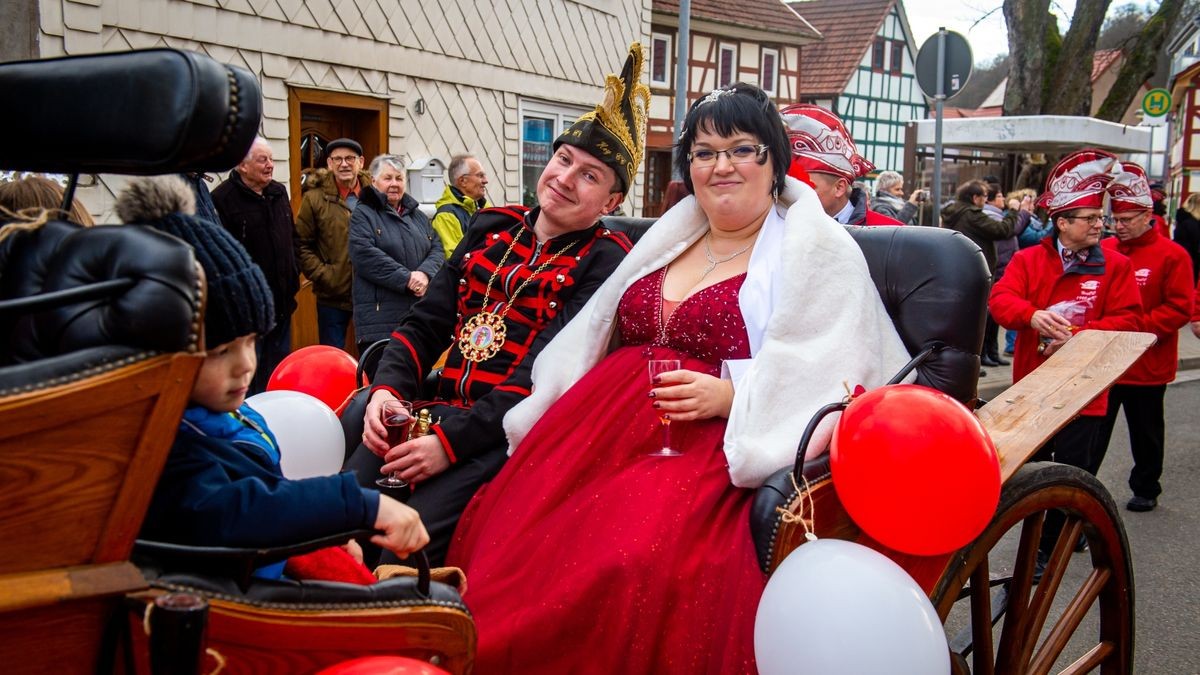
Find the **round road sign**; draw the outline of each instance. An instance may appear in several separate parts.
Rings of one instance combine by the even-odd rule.
[[[966,84],[972,71],[972,57],[970,45],[962,35],[952,31],[945,31],[945,66],[943,84],[941,94],[948,98],[952,97],[960,92]],[[938,37],[940,33],[935,33],[922,44],[915,63],[918,86],[927,97],[934,98],[939,94],[937,84]]]

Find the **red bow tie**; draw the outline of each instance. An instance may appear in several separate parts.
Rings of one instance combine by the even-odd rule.
[[[1066,249],[1064,248],[1061,253],[1062,257],[1064,263],[1070,263],[1076,260],[1083,263],[1088,258],[1089,252],[1086,248],[1077,252],[1070,249]]]

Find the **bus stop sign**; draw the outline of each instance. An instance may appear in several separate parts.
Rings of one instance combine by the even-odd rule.
[[[945,31],[945,66],[942,93],[946,98],[952,97],[960,92],[966,84],[972,72],[972,55],[969,43],[962,35],[952,31]],[[937,80],[938,32],[923,43],[919,51],[915,65],[917,82],[922,92],[929,98],[935,98],[938,94]]]
[[[1171,94],[1168,90],[1161,88],[1156,88],[1147,92],[1142,101],[1142,110],[1148,117],[1160,117],[1167,114],[1171,108],[1172,100]]]

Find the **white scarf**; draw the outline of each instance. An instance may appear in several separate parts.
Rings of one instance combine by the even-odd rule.
[[[869,389],[882,385],[910,359],[879,297],[862,253],[843,225],[826,216],[813,189],[790,177],[779,201],[787,209],[781,233],[765,224],[738,301],[747,325],[754,358],[735,379],[735,393],[723,443],[733,485],[756,488],[780,468],[791,465],[806,424],[820,407],[844,398],[847,386],[861,385]],[[687,197],[656,221],[579,313],[540,353],[532,369],[533,392],[503,418],[511,455],[544,412],[607,353],[614,330],[617,307],[626,289],[635,281],[673,261],[708,230],[708,221],[694,197]],[[809,458],[825,452],[837,415],[830,415],[818,429],[806,453]],[[764,326],[760,318],[762,307],[771,308]],[[766,237],[776,238],[768,247]]]

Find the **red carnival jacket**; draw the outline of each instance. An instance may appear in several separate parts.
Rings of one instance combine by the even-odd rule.
[[[1119,253],[1093,245],[1085,262],[1077,262],[1064,271],[1055,236],[1049,236],[1036,245],[1019,251],[1014,255],[1004,275],[993,285],[988,307],[997,322],[1006,328],[1018,330],[1013,367],[1014,382],[1018,381],[1047,360],[1037,350],[1040,335],[1029,325],[1034,312],[1063,301],[1079,301],[1086,306],[1081,330],[1092,329],[1115,330],[1139,330],[1141,305],[1130,261]],[[1088,404],[1080,414],[1091,416],[1105,415],[1107,405],[1107,391]]]
[[[1115,250],[1130,258],[1142,303],[1142,330],[1154,333],[1158,340],[1118,381],[1119,384],[1147,385],[1167,384],[1175,379],[1178,363],[1178,331],[1189,323],[1193,307],[1193,294],[1190,257],[1182,246],[1162,236],[1153,228],[1134,240],[1123,242],[1114,237],[1103,240],[1102,245],[1106,251]]]

